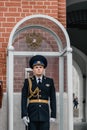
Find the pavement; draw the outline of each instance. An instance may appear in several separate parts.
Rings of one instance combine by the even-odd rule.
[[[74,130],[87,130],[87,122],[74,122]],[[79,116],[79,108],[75,109],[73,109],[73,114],[74,118],[78,118]]]
[[[74,123],[74,130],[87,130],[87,122],[81,122],[79,123]]]

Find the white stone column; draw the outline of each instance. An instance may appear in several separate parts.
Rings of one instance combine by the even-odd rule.
[[[67,98],[68,102],[67,100],[68,105],[67,103],[68,107],[68,114],[67,112],[68,118],[67,117],[68,120],[68,130],[73,130],[73,100],[72,96],[73,98],[72,94],[73,96],[72,85],[72,50],[73,49],[69,48],[67,50],[67,86],[68,100]]]
[[[7,75],[8,73],[7,77],[8,75],[7,80],[7,97],[8,101],[7,99],[8,109],[8,130],[13,130],[13,81],[14,77],[13,72],[13,58],[14,60],[13,56],[13,52],[14,50],[13,46],[10,46],[10,48],[8,48],[8,52],[7,63],[7,68],[8,66],[7,71]]]
[[[59,130],[64,130],[64,117],[63,108],[64,104],[63,100],[64,86],[64,57],[62,56],[60,57],[59,58],[59,115],[60,113],[59,118]]]

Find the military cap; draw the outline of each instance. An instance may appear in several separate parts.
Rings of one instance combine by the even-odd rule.
[[[30,68],[34,68],[32,67],[36,65],[40,65],[44,66],[45,69],[47,66],[47,60],[44,56],[40,55],[35,55],[37,56],[33,56],[30,60],[29,62]]]

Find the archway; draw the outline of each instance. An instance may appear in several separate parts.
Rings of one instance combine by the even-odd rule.
[[[73,61],[73,67],[74,67],[75,71],[73,71],[73,74],[75,74],[75,75],[73,75],[73,78],[75,78],[75,79],[73,79],[73,92],[75,94],[75,96],[77,96],[78,97],[78,102],[79,102],[77,113],[76,115],[74,114],[75,117],[74,117],[75,121],[78,121],[78,122],[80,121],[80,123],[83,117],[83,103],[82,103],[83,102],[83,77],[82,77],[82,73],[81,70],[78,64],[75,61]],[[73,112],[75,112],[76,113],[74,110]],[[74,86],[74,85],[76,85]],[[76,74],[75,73],[76,73]]]
[[[86,105],[87,105],[85,101],[87,99],[86,90],[87,92],[86,86],[86,82],[87,78],[86,80],[87,66],[86,68],[87,64],[87,59],[85,54],[78,49],[74,47],[73,48],[73,57],[74,61],[78,64],[79,68],[79,70],[77,66],[76,68],[79,73],[80,81],[80,87],[81,85],[80,90],[80,97],[81,95],[80,100],[80,106],[81,104],[80,109],[80,121],[85,122],[87,117],[86,116]]]
[[[13,95],[14,77],[14,63],[15,57],[28,57],[33,55],[40,54],[48,57],[48,58],[50,62],[50,57],[53,58],[57,59],[58,62],[56,64],[58,69],[58,63],[59,65],[59,79],[56,80],[59,80],[59,119],[59,130],[63,130],[63,127],[65,127],[61,124],[65,123],[64,118],[64,110],[63,106],[64,102],[63,96],[64,98],[64,91],[66,92],[67,96],[66,95],[67,99],[66,107],[67,112],[65,116],[69,117],[67,119],[66,125],[67,123],[66,129],[69,130],[73,130],[73,117],[72,108],[73,110],[72,103],[72,60],[72,50],[70,46],[70,43],[68,35],[65,29],[61,24],[60,22],[53,18],[49,16],[45,15],[34,15],[26,17],[25,18],[18,22],[14,28],[13,29],[10,35],[8,46],[7,66],[7,84],[8,102],[8,120],[9,118],[8,126],[9,126],[8,130],[13,130]],[[33,44],[33,46],[28,43],[28,44],[23,44],[26,42],[24,41],[22,42],[23,39],[21,38],[27,38],[27,34],[32,37],[33,35],[34,37],[35,42],[37,38],[36,36],[37,33],[43,36],[42,38],[40,37],[42,44],[41,44],[39,49],[36,49],[37,45]],[[47,45],[46,43],[48,43],[48,45],[50,48],[51,49],[46,49]],[[45,43],[42,41],[45,37]],[[51,44],[51,40],[49,43],[49,39],[53,40]],[[30,48],[35,47],[32,49]],[[30,46],[28,47],[27,45],[28,45]],[[56,46],[56,47],[53,46],[57,45]],[[30,40],[29,38],[28,41]],[[18,41],[20,40],[21,42]],[[38,45],[39,47],[39,42]],[[20,47],[23,46],[22,48]],[[42,49],[43,47],[43,51]]]

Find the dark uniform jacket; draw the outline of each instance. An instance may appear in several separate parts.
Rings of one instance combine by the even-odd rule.
[[[25,116],[29,116],[30,121],[48,121],[50,117],[55,118],[56,118],[56,100],[55,89],[53,81],[53,79],[43,76],[42,81],[42,83],[41,84],[37,84],[37,82],[35,76],[31,78],[32,86],[31,90],[32,89],[33,94],[30,92],[29,83],[28,79],[25,79],[23,88],[22,89],[22,96],[21,105],[22,119]],[[51,102],[47,103],[42,103],[44,102],[36,103],[38,102],[34,103],[30,103],[28,102],[32,100],[36,100],[38,99],[44,100],[48,100]],[[39,93],[38,95],[38,90],[35,94],[35,89],[37,88],[39,89]],[[49,109],[49,105],[50,103],[50,107]]]

